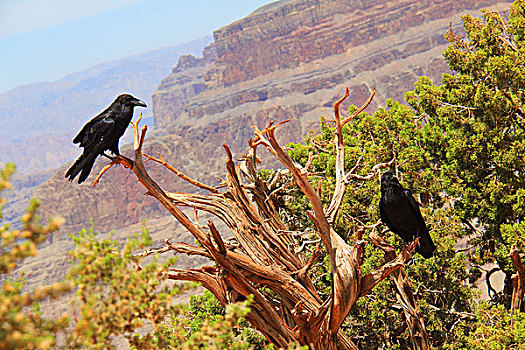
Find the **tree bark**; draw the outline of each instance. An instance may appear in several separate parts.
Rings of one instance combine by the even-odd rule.
[[[525,305],[524,301],[525,291],[525,267],[521,260],[518,249],[516,244],[514,244],[509,254],[513,263],[517,270],[517,273],[512,275],[512,281],[513,289],[511,303],[511,326],[514,326],[514,317],[515,309],[525,313]]]

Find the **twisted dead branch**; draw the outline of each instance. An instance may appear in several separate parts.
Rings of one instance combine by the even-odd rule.
[[[342,138],[342,127],[367,107],[373,97],[374,91],[367,102],[351,116],[341,121],[338,107],[348,95],[348,88],[344,97],[334,105],[336,133],[333,141],[336,149],[336,188],[329,207],[324,209],[317,189],[313,188],[308,177],[308,170],[293,161],[276,139],[276,130],[288,120],[276,124],[272,122],[261,131],[254,126],[254,138],[250,140],[248,153],[236,165],[228,145],[224,145],[226,156],[226,189],[222,190],[193,179],[171,166],[161,156],[157,158],[141,153],[147,126],[139,132],[138,122],[132,122],[134,137],[134,161],[120,156],[113,161],[132,170],[149,195],[159,201],[173,217],[187,229],[202,247],[196,247],[182,243],[165,242],[167,246],[138,254],[137,258],[167,251],[208,257],[216,265],[193,269],[170,269],[169,279],[200,282],[224,305],[244,300],[253,294],[253,302],[247,320],[278,348],[287,348],[291,342],[308,345],[313,349],[358,349],[341,328],[342,323],[359,298],[368,294],[375,285],[402,267],[410,256],[417,242],[406,246],[398,256],[394,252],[385,264],[369,274],[362,276],[360,264],[367,242],[362,240],[363,229],[358,232],[358,240],[353,246],[346,243],[333,228],[352,171],[345,173],[344,164],[345,153]],[[308,199],[313,209],[307,213],[331,262],[332,286],[330,295],[323,299],[316,289],[308,272],[322,255],[321,245],[310,255],[300,253],[294,238],[281,219],[272,196],[271,186],[262,179],[256,168],[257,161],[256,153],[258,145],[266,148],[291,174],[295,183]],[[143,156],[162,165],[179,177],[198,188],[206,190],[207,194],[176,193],[165,191],[149,175],[144,165]],[[212,220],[205,226],[195,224],[178,207],[183,206],[210,213],[225,224],[233,234],[237,245],[226,244]],[[374,169],[386,166],[390,163],[377,164]],[[270,289],[272,297],[267,297]]]
[[[410,282],[407,277],[403,267],[393,272],[390,276],[395,288],[397,300],[402,306],[413,343],[414,349],[421,350],[430,349],[430,344],[425,325]],[[383,238],[379,236],[373,231],[369,237],[374,244],[385,252],[384,257],[385,261],[393,261],[395,258],[395,249],[387,243]],[[413,250],[419,243],[419,237],[410,244]]]

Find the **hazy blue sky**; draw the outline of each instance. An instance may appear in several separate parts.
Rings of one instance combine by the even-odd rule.
[[[42,81],[55,81],[68,74],[98,63],[163,47],[176,45],[211,34],[214,30],[243,17],[272,0],[0,0],[0,94],[19,85]]]

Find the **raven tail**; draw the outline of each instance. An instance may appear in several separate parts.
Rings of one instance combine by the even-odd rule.
[[[419,241],[419,245],[416,249],[416,251],[420,254],[426,259],[432,257],[433,253],[434,252],[436,248],[427,230],[425,230],[420,236]]]
[[[90,173],[96,159],[97,155],[89,154],[85,154],[83,153],[75,162],[69,169],[66,173],[65,176],[69,181],[73,181],[76,176],[81,172],[78,181],[79,184],[85,181]]]

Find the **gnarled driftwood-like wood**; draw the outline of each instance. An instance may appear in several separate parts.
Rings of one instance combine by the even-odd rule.
[[[261,131],[254,127],[254,138],[249,141],[249,150],[236,165],[228,145],[223,145],[226,152],[226,188],[222,190],[191,178],[172,167],[161,156],[157,158],[141,153],[147,126],[139,133],[138,122],[133,122],[135,160],[119,157],[104,169],[104,172],[116,162],[131,169],[150,195],[160,202],[200,243],[201,247],[166,241],[166,247],[144,252],[136,257],[171,251],[208,257],[216,266],[206,266],[199,269],[171,269],[168,274],[170,279],[199,282],[216,296],[223,305],[244,300],[253,294],[253,302],[247,318],[267,339],[278,347],[287,348],[292,342],[309,345],[311,349],[358,349],[341,328],[341,324],[359,298],[369,293],[375,285],[403,266],[417,244],[408,244],[399,255],[393,254],[385,264],[368,275],[363,276],[360,265],[367,242],[362,240],[362,229],[357,234],[357,241],[353,246],[346,243],[333,228],[349,178],[367,179],[354,173],[355,167],[346,174],[344,166],[345,151],[342,140],[342,126],[353,118],[369,104],[373,96],[353,115],[341,121],[338,107],[348,95],[348,88],[345,96],[334,105],[336,128],[334,140],[337,162],[335,194],[328,207],[324,209],[318,193],[310,184],[308,170],[293,161],[278,142],[275,134],[281,123],[271,123]],[[256,170],[256,151],[259,146],[266,148],[291,174],[295,183],[311,203],[312,209],[308,214],[320,238],[320,243],[330,258],[332,278],[331,294],[323,299],[318,293],[308,272],[323,253],[320,245],[308,256],[305,252],[297,254],[295,240],[279,216],[269,184],[264,181]],[[149,160],[162,164],[173,173],[206,193],[172,193],[164,190],[150,177],[143,163],[144,155]],[[212,221],[203,226],[193,222],[178,207],[184,206],[211,213],[230,229],[238,243],[234,246],[225,242]],[[368,178],[372,178],[379,168],[390,166],[390,162],[376,165]]]

